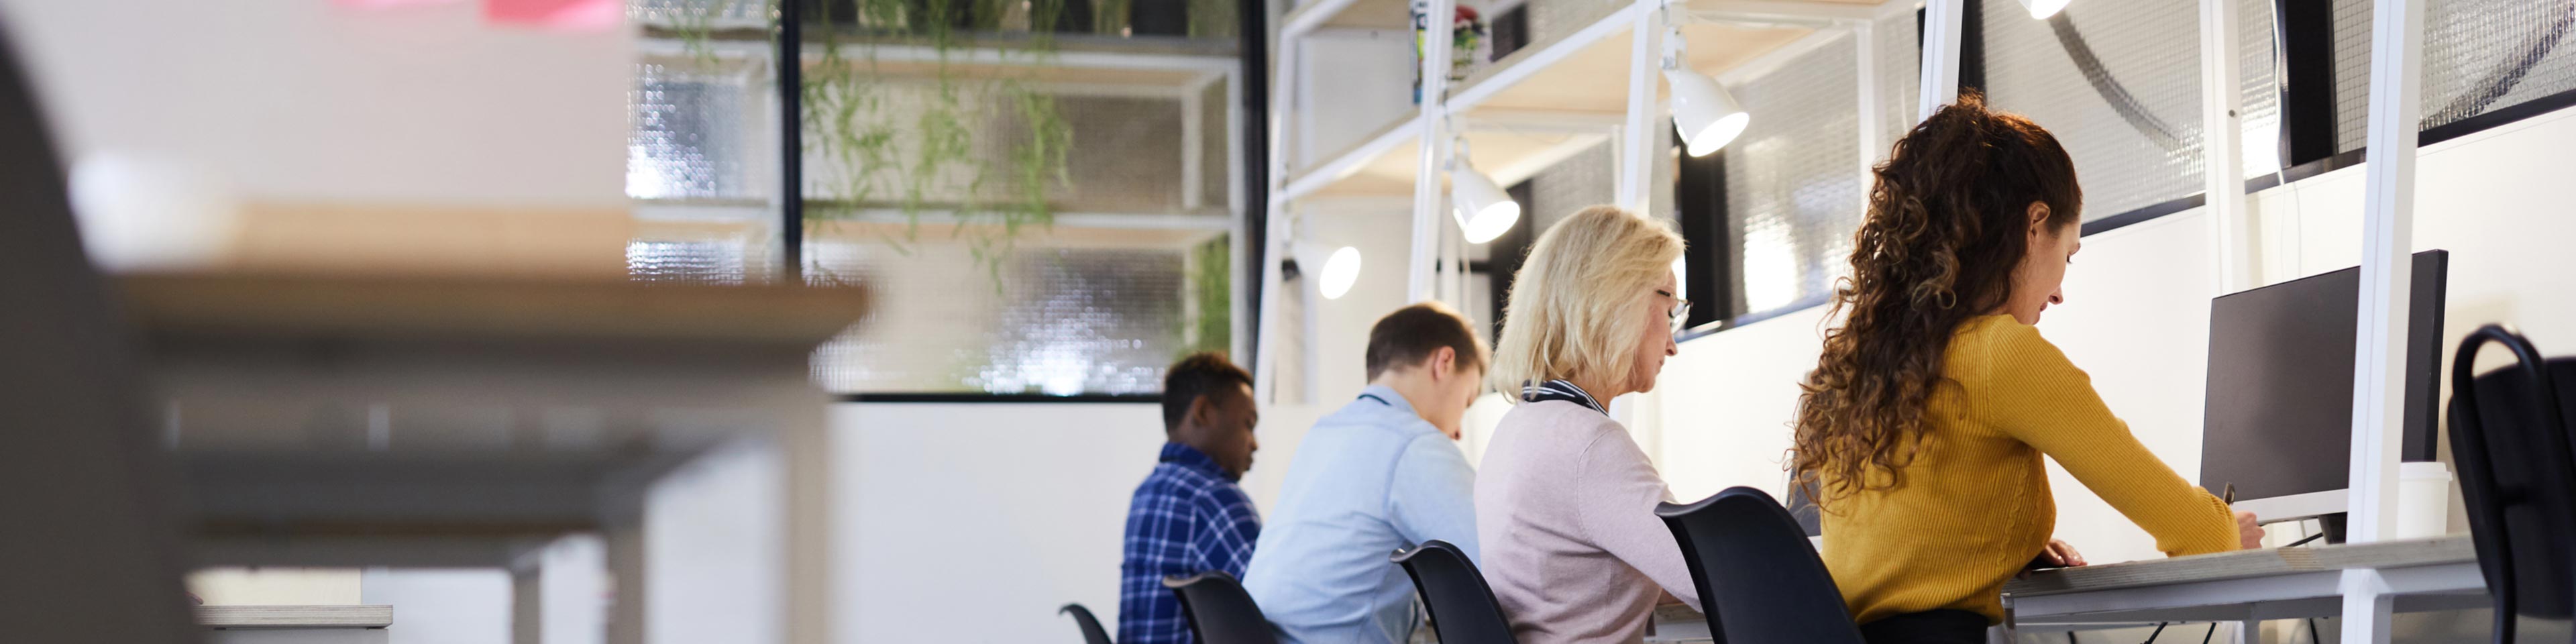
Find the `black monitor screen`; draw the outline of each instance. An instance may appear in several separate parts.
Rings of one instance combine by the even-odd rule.
[[[2201,484],[2214,494],[2232,483],[2238,498],[2267,498],[2344,489],[2348,486],[2359,269],[2351,268],[2219,297],[2212,304]],[[2404,437],[2400,455],[2406,461],[2433,461],[2432,429],[2438,373],[2447,252],[2434,250],[2414,254],[2406,362]]]

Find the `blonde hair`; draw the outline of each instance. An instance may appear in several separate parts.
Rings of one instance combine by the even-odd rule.
[[[1633,312],[1641,290],[1652,287],[1670,274],[1672,263],[1683,255],[1684,241],[1667,225],[1612,206],[1591,206],[1554,224],[1536,241],[1513,281],[1487,382],[1515,401],[1524,385],[1556,379],[1575,380],[1593,375],[1626,379],[1635,365],[1634,339],[1644,332],[1642,317]]]

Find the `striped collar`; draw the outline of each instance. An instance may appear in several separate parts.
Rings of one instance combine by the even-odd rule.
[[[1608,415],[1607,408],[1581,388],[1561,378],[1523,387],[1521,399],[1526,402],[1538,402],[1554,400],[1572,402],[1583,405],[1606,416]]]

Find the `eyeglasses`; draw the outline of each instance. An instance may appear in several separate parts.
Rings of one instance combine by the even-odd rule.
[[[1676,294],[1660,290],[1655,291],[1660,295],[1676,298],[1678,304],[1668,312],[1670,329],[1673,335],[1677,336],[1683,333],[1689,326],[1689,313],[1692,303],[1688,300],[1680,299]]]

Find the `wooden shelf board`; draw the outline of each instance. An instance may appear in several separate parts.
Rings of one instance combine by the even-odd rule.
[[[1452,90],[1451,110],[1501,109],[1625,114],[1634,21],[1632,15],[1613,5],[1595,16],[1586,28],[1546,42],[1534,44],[1483,68]],[[1684,61],[1691,68],[1712,76],[1755,59],[1810,34],[1815,29],[1790,26],[1750,26],[1713,22],[1692,22],[1680,28],[1688,44]],[[1656,94],[1659,103],[1667,92],[1658,76]]]
[[[1315,29],[1328,28],[1383,30],[1403,30],[1411,28],[1411,5],[1405,0],[1309,0],[1290,12],[1281,23],[1290,35],[1301,34]]]
[[[330,628],[385,628],[393,623],[393,605],[216,605],[194,607],[199,626],[212,629],[307,629]]]
[[[445,338],[694,341],[772,345],[814,345],[837,334],[866,314],[869,299],[863,289],[795,286],[729,286],[634,282],[629,280],[273,273],[161,273],[120,275],[115,279],[129,312],[147,335],[192,334],[289,338]]]

